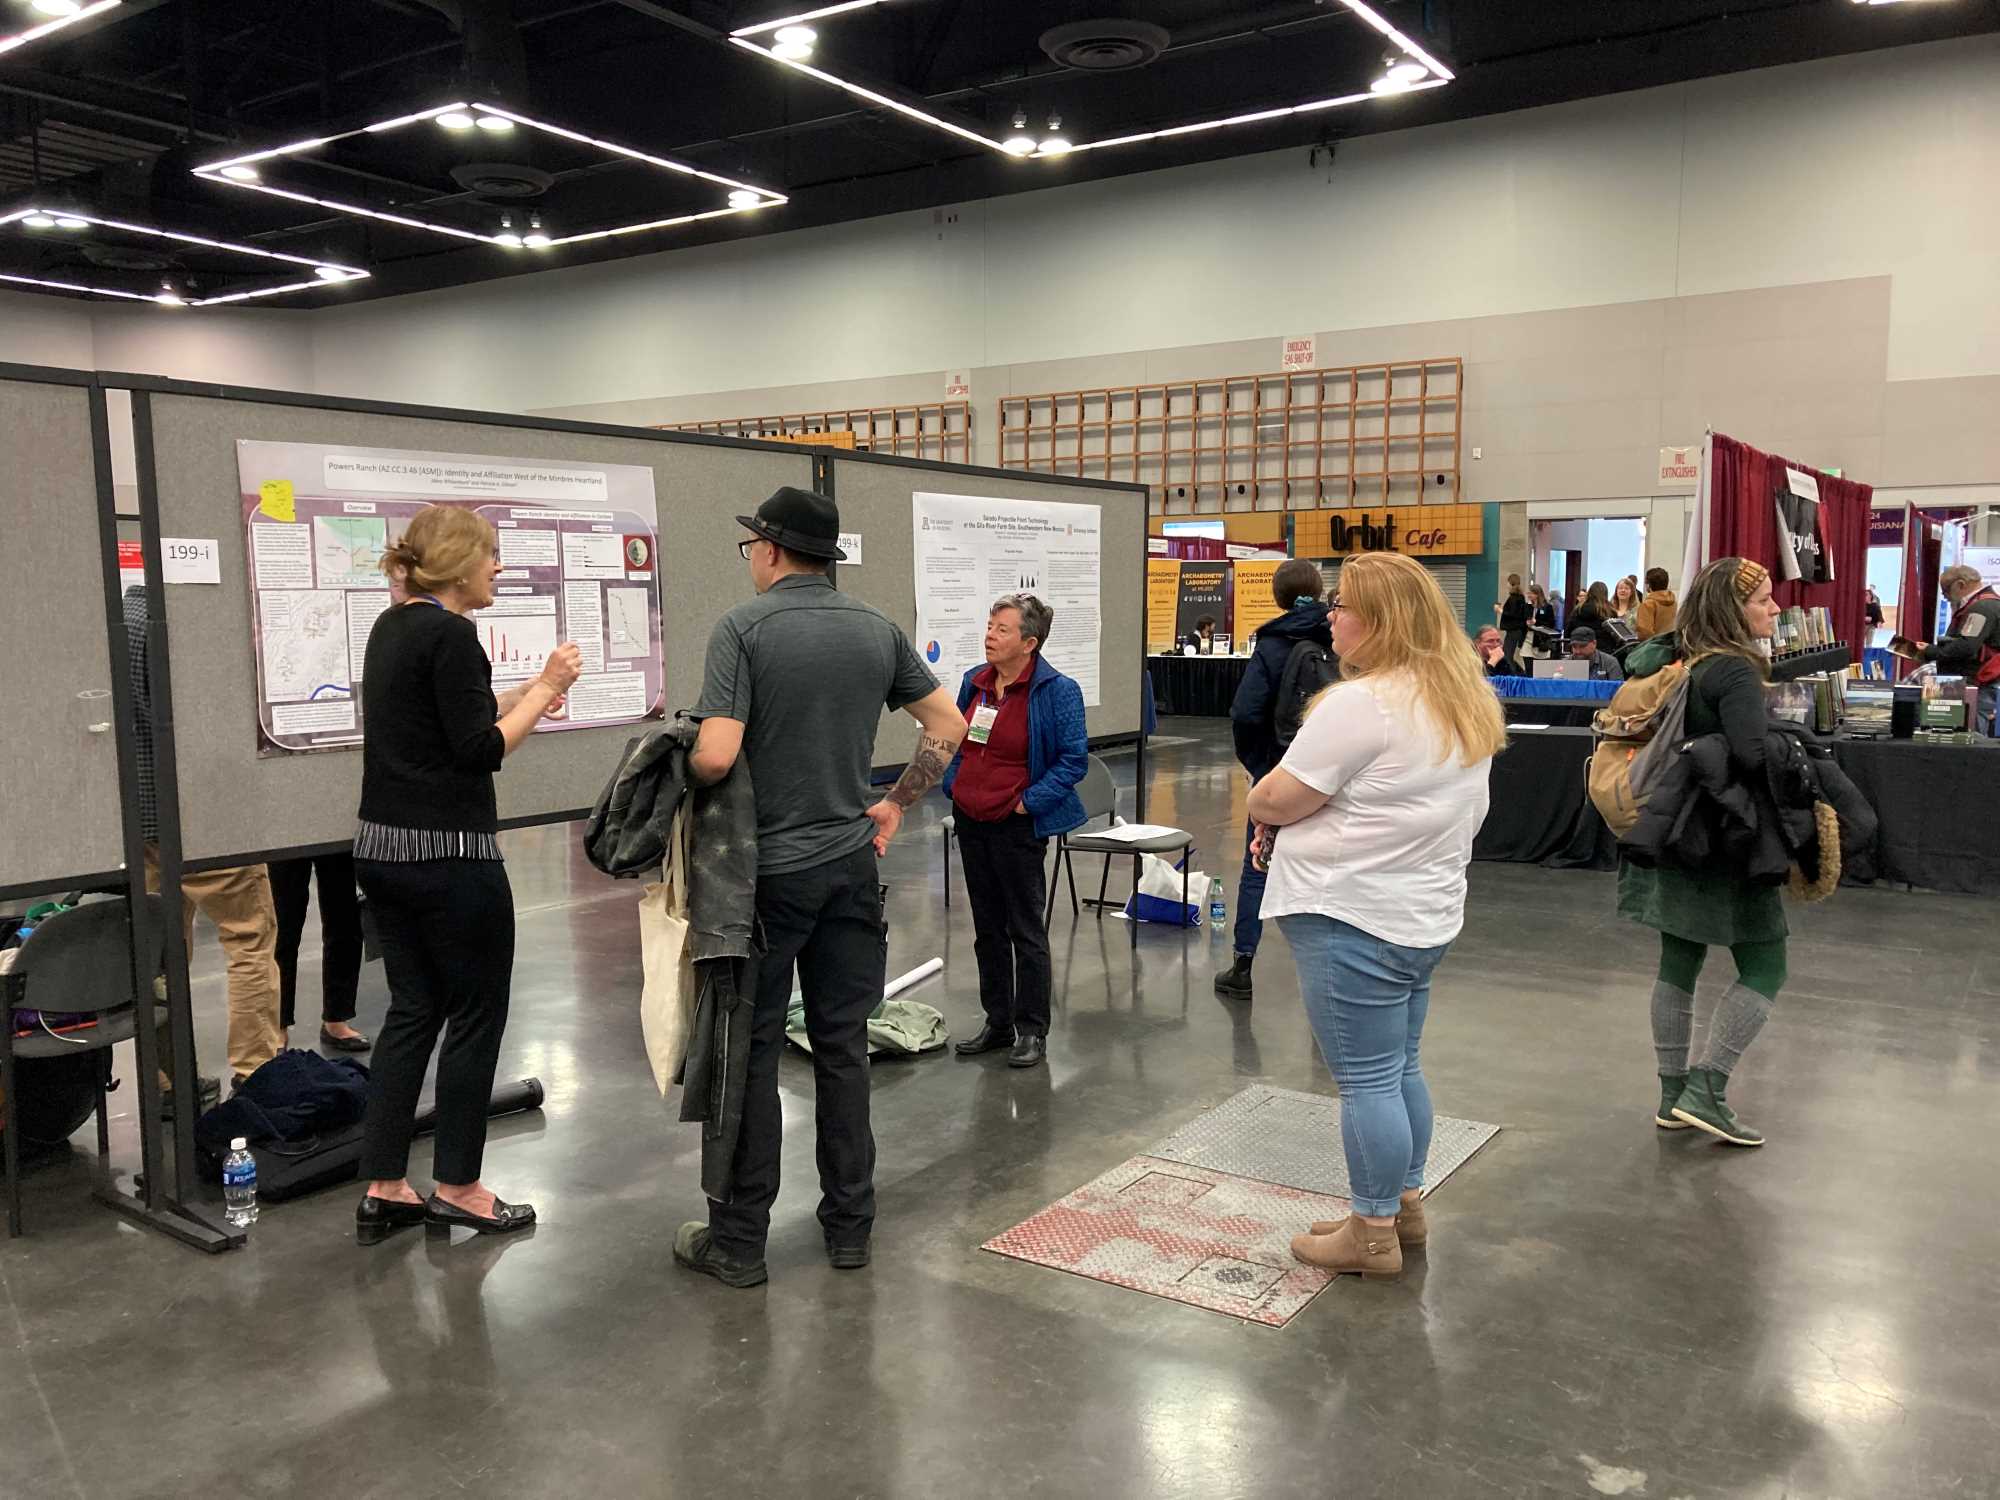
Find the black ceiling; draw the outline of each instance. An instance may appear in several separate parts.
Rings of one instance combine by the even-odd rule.
[[[1458,74],[1448,87],[1305,115],[1046,160],[1014,160],[731,46],[727,32],[827,0],[130,0],[118,11],[0,59],[0,209],[33,201],[367,267],[373,279],[262,305],[317,306],[966,200],[1876,48],[2000,30],[2000,0],[1868,5],[1846,0],[1374,0],[1378,11]],[[1082,142],[1366,90],[1391,49],[1337,0],[889,0],[819,22],[814,65],[999,138],[1022,111],[1036,134],[1058,113],[1064,134]],[[480,100],[789,195],[789,203],[759,212],[537,252],[467,243],[196,179],[190,167],[459,100]],[[444,136],[426,126],[275,164],[294,188],[492,233],[501,211],[540,211],[558,234],[719,207],[722,189],[527,132]],[[1054,62],[1040,43],[1051,27],[1100,18],[1149,21],[1170,38],[1156,59],[1127,71],[1092,73]],[[90,235],[23,234],[18,224],[0,231],[0,272],[125,277],[140,291],[159,285],[159,267],[102,265],[146,256],[89,254]],[[509,199],[467,192],[451,174],[471,161],[529,167],[554,179],[543,195]],[[165,258],[209,296],[247,285],[241,265],[170,249]],[[0,0],[0,34],[36,21],[28,0]]]

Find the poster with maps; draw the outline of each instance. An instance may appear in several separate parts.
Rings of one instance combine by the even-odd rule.
[[[258,688],[259,753],[266,756],[357,747],[366,732],[362,702],[367,642],[378,617],[401,603],[379,565],[384,551],[425,506],[442,503],[474,510],[494,525],[500,569],[492,604],[468,616],[491,663],[496,695],[533,680],[558,644],[575,642],[584,668],[559,714],[538,725],[538,732],[626,724],[664,714],[665,688],[656,504],[650,468],[245,440],[237,445],[250,578]]]

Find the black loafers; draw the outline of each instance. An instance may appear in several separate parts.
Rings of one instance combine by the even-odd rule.
[[[971,1039],[955,1044],[955,1051],[958,1055],[971,1056],[1008,1048],[1014,1045],[1015,1037],[1011,1031],[1002,1031],[988,1023]]]
[[[357,1033],[351,1036],[335,1036],[322,1026],[320,1033],[320,1041],[323,1046],[342,1052],[357,1053],[369,1051],[372,1047],[372,1040],[364,1035]]]
[[[1041,1065],[1045,1061],[1046,1049],[1045,1038],[1039,1035],[1023,1033],[1015,1042],[1008,1060],[1008,1065],[1013,1068],[1031,1068]]]
[[[855,1270],[867,1267],[871,1259],[869,1242],[865,1240],[858,1244],[846,1245],[827,1243],[827,1256],[830,1266],[837,1270]]]
[[[484,1234],[505,1234],[529,1228],[536,1222],[536,1212],[531,1205],[506,1203],[496,1198],[494,1202],[495,1213],[491,1216],[481,1216],[450,1204],[434,1194],[425,1203],[425,1222],[430,1229],[447,1231],[453,1228],[468,1228]]]
[[[363,1197],[356,1209],[356,1239],[360,1245],[374,1245],[382,1242],[395,1230],[424,1224],[427,1219],[428,1205],[423,1202],[413,1203],[383,1198],[370,1194]]]

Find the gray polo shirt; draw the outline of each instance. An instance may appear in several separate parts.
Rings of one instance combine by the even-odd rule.
[[[875,831],[864,810],[878,799],[869,787],[873,748],[883,706],[901,710],[939,686],[901,629],[877,610],[835,590],[826,576],[795,574],[780,579],[765,593],[732,609],[716,626],[710,638],[698,718],[726,717],[745,724],[743,747],[755,788],[760,874],[782,874],[822,865],[866,846]]]

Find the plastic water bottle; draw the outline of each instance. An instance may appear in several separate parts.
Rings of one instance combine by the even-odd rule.
[[[1219,877],[1212,877],[1210,898],[1209,917],[1211,928],[1219,932],[1225,926],[1227,919],[1226,907],[1222,882]]]
[[[248,1150],[246,1137],[232,1138],[230,1152],[224,1162],[222,1174],[226,1207],[226,1217],[230,1225],[237,1228],[246,1228],[255,1223],[258,1216],[255,1157]]]

